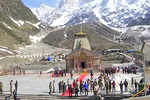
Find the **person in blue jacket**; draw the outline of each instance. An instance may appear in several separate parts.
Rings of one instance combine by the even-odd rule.
[[[88,94],[88,86],[89,86],[87,82],[85,82],[84,85],[85,92],[85,96],[89,95]]]

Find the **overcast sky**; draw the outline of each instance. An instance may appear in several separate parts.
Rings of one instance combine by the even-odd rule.
[[[51,6],[52,7],[56,7],[58,4],[59,0],[22,0],[25,5],[31,8],[39,7],[41,4],[45,4]]]

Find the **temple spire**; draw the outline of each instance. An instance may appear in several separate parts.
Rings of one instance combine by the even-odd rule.
[[[83,34],[82,24],[81,23],[80,30],[80,34]]]
[[[83,27],[81,23],[80,27],[80,31],[77,33],[75,33],[74,45],[72,49],[72,50],[84,48],[85,49],[91,50],[91,47],[89,41],[87,37],[87,33],[83,32]]]
[[[80,36],[87,35],[85,34],[87,33],[83,32],[83,28],[82,23],[80,27],[80,32],[74,34]]]

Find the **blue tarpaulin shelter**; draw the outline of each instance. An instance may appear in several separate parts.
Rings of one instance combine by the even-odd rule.
[[[130,49],[132,50],[127,50],[127,53],[135,53],[137,51],[134,49]]]
[[[50,57],[48,57],[48,61],[52,61],[53,59]]]

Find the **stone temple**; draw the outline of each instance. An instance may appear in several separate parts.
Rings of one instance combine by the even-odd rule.
[[[79,33],[75,33],[74,40],[74,42],[71,53],[66,56],[66,70],[67,72],[71,72],[73,69],[75,72],[86,71],[93,70],[97,70],[100,66],[102,62],[101,55],[98,54],[92,51],[90,43],[87,36],[88,36],[88,34],[83,32],[82,33],[82,28],[81,31]]]

